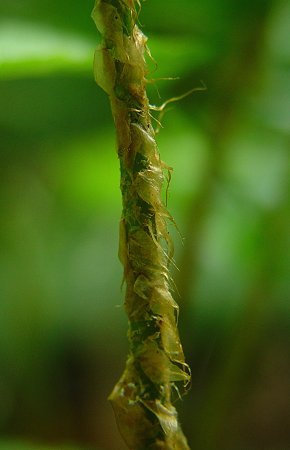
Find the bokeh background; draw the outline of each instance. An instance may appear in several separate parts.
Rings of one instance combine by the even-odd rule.
[[[207,90],[195,93],[170,107],[163,118],[158,140],[162,159],[174,169],[169,195],[169,209],[175,218],[182,238],[172,229],[176,250],[174,276],[178,291],[175,296],[180,304],[180,330],[187,359],[192,369],[192,388],[177,406],[192,450],[290,450],[290,358],[289,237],[287,225],[287,201],[290,130],[290,2],[286,0],[167,0],[147,1],[143,4],[140,20],[158,68],[151,61],[149,78],[177,78],[149,84],[151,102],[157,105],[192,88],[206,85]],[[93,52],[100,38],[90,17],[93,1],[0,0],[0,420],[0,450],[61,449],[124,450],[107,397],[123,369],[127,351],[126,332],[127,326],[121,289],[122,268],[117,258],[118,224],[121,211],[118,162],[115,149],[115,136],[107,97],[94,82],[92,68]]]

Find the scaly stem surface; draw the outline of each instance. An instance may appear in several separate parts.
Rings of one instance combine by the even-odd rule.
[[[166,222],[172,219],[162,202],[161,195],[165,166],[160,159],[150,118],[150,109],[146,91],[146,76],[147,70],[144,55],[147,49],[146,44],[147,39],[136,24],[138,0],[97,0],[92,16],[102,36],[102,43],[97,49],[95,55],[95,80],[106,92],[109,96],[117,132],[118,152],[120,163],[123,210],[120,226],[120,240],[119,255],[124,267],[124,277],[126,284],[125,308],[129,319],[129,329],[128,334],[130,350],[124,372],[110,396],[120,431],[129,448],[136,450],[162,449],[171,450],[189,450],[188,445],[178,422],[176,410],[172,404],[172,390],[177,388],[175,383],[180,382],[186,385],[190,379],[188,366],[185,364],[176,324],[178,308],[170,292],[170,278],[168,267],[171,255],[171,245]]]

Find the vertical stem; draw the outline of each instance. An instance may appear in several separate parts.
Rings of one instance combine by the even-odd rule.
[[[95,56],[95,75],[97,83],[106,91],[109,96],[117,132],[118,154],[120,162],[123,211],[120,226],[120,242],[119,255],[124,267],[124,277],[126,284],[125,308],[129,319],[129,329],[128,334],[130,349],[124,373],[110,396],[120,431],[129,448],[136,450],[163,449],[189,450],[188,445],[179,425],[176,411],[172,404],[172,390],[177,382],[181,382],[185,385],[190,381],[189,369],[185,363],[176,323],[178,307],[171,295],[169,286],[170,278],[168,267],[170,260],[170,240],[166,223],[171,217],[162,202],[161,195],[164,165],[160,159],[150,118],[149,104],[146,92],[146,65],[144,55],[146,51],[146,38],[136,25],[137,17],[136,5],[140,6],[138,0],[97,0],[93,13],[93,18],[102,36],[102,44],[97,48]]]

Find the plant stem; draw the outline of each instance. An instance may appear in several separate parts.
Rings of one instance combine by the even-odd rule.
[[[147,39],[136,25],[137,15],[136,6],[140,6],[138,1],[130,0],[97,0],[93,13],[93,18],[102,36],[102,44],[97,48],[95,56],[95,75],[97,83],[106,91],[109,96],[117,132],[118,152],[120,163],[123,210],[120,226],[120,240],[119,255],[124,267],[124,277],[126,284],[125,308],[129,319],[129,330],[128,334],[130,351],[124,372],[109,398],[112,403],[120,431],[129,448],[136,450],[161,449],[175,450],[185,450],[189,448],[178,422],[177,413],[172,403],[172,390],[177,382],[183,382],[185,386],[190,380],[189,367],[185,364],[176,324],[178,308],[170,292],[170,278],[168,267],[171,256],[171,243],[166,224],[167,220],[173,220],[161,200],[164,164],[160,158],[155,139],[155,133],[151,123],[149,102],[146,93],[146,77],[147,69],[144,55],[147,49],[146,44]]]

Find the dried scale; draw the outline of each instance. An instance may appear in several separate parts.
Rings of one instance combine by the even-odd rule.
[[[172,404],[172,393],[177,390],[176,383],[188,384],[190,379],[189,369],[185,362],[177,328],[178,307],[170,292],[170,277],[168,269],[171,256],[171,243],[166,224],[171,217],[161,200],[164,164],[160,159],[150,118],[150,108],[146,92],[146,67],[145,56],[147,39],[137,26],[137,10],[140,6],[138,0],[97,0],[92,15],[98,29],[102,36],[102,42],[95,52],[95,77],[98,84],[109,96],[117,133],[118,153],[120,163],[123,210],[120,226],[119,256],[124,267],[124,278],[126,285],[125,307],[129,320],[128,334],[130,349],[124,372],[109,398],[113,406],[120,432],[129,448],[135,450],[165,449],[170,450],[189,450],[188,444],[178,422],[176,409]]]

